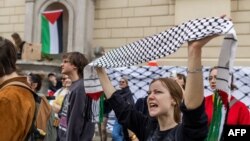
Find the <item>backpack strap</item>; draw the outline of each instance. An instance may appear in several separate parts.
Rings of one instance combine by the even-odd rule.
[[[18,81],[14,81],[12,82],[11,82],[7,84],[3,87],[2,88],[9,86],[18,86],[26,89],[29,90],[32,94],[35,101],[35,110],[34,115],[31,126],[27,135],[26,136],[25,141],[31,140],[32,141],[34,140],[34,137],[32,136],[35,136],[31,133],[35,132],[36,128],[35,123],[37,117],[38,109],[39,105],[41,101],[41,98],[32,90],[31,89],[29,86],[24,83]]]

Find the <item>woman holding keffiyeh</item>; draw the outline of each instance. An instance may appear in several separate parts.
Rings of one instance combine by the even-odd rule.
[[[109,103],[115,112],[116,116],[121,124],[127,127],[135,133],[139,140],[144,141],[155,141],[162,140],[166,141],[181,140],[204,140],[206,137],[208,132],[207,121],[207,117],[205,113],[204,105],[203,84],[203,78],[201,60],[202,47],[216,36],[212,36],[194,41],[188,43],[188,52],[187,81],[184,95],[180,87],[173,79],[167,78],[160,78],[152,81],[149,87],[147,103],[150,117],[155,117],[155,121],[151,118],[144,116],[126,103],[127,102],[122,101],[118,90],[116,92],[103,68],[96,68],[98,74],[103,88]],[[180,124],[181,118],[181,111],[183,114],[182,121]]]

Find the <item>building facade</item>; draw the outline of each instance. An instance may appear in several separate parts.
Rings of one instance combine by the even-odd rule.
[[[135,41],[141,38],[155,34],[165,30],[189,19],[204,17],[219,16],[223,14],[229,15],[233,20],[238,38],[238,45],[235,62],[235,66],[250,66],[250,56],[249,52],[250,46],[250,0],[191,0],[0,0],[0,35],[4,36],[11,39],[10,35],[14,32],[18,32],[27,42],[40,42],[40,34],[39,17],[42,11],[60,8],[64,10],[66,14],[65,23],[67,26],[65,31],[64,44],[64,51],[80,51],[90,56],[92,47],[103,46],[107,51]],[[216,66],[222,42],[222,38],[218,37],[206,46],[203,53],[203,64],[206,66]],[[186,61],[187,51],[185,44],[183,47],[173,55],[157,60],[158,64],[163,65],[175,65],[186,66]]]

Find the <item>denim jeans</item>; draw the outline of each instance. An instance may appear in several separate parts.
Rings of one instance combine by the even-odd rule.
[[[117,118],[114,123],[112,134],[112,141],[124,141],[123,133],[122,129],[122,125],[119,124],[117,120]]]

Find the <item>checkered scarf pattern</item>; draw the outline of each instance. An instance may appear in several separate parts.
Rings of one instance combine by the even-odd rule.
[[[139,64],[160,58],[161,58],[174,53],[180,48],[182,44],[188,41],[192,41],[216,34],[226,34],[233,26],[232,22],[228,20],[221,18],[215,17],[213,18],[205,18],[201,19],[191,20],[180,25],[155,35],[147,37],[132,43],[122,46],[107,53],[103,56],[91,63],[91,65],[96,66],[108,68],[112,68],[130,66]]]
[[[208,141],[215,140],[213,141],[223,140],[223,136],[221,136],[223,131],[223,126],[227,119],[227,113],[229,106],[229,98],[228,98],[231,94],[231,88],[230,90],[231,84],[231,80],[233,69],[233,61],[235,57],[235,54],[237,45],[237,41],[236,34],[234,29],[231,29],[225,36],[223,44],[220,53],[218,65],[218,72],[216,82],[216,89],[214,92],[215,96],[214,101],[214,107],[216,107],[217,108],[213,108],[213,115],[210,127],[209,128],[209,133],[207,139],[207,141]]]
[[[237,40],[235,31],[233,27],[233,23],[226,19],[218,17],[214,17],[212,18],[206,18],[191,20],[180,25],[155,35],[147,37],[129,44],[122,46],[119,48],[110,51],[106,53],[101,57],[93,61],[88,65],[93,67],[95,66],[109,68],[126,67],[136,65],[153,60],[161,58],[174,53],[186,42],[201,39],[208,36],[216,35],[226,35],[224,41],[221,51],[219,59],[219,64],[217,83],[217,89],[216,93],[221,96],[218,96],[218,103],[221,105],[217,105],[221,109],[214,113],[215,117],[217,113],[221,118],[217,118],[214,125],[210,126],[210,129],[219,129],[214,131],[213,130],[209,131],[209,136],[208,140],[213,139],[217,140],[221,138],[221,134],[222,132],[228,105],[227,97],[230,92],[230,84],[231,76],[230,74],[232,69]],[[99,85],[98,77],[92,75],[93,77],[87,80],[85,84],[92,80],[96,82],[94,86],[89,85],[86,89],[86,93],[87,92],[93,93],[93,91],[102,91],[102,89]],[[222,96],[226,92],[226,98]],[[94,90],[93,87],[96,86],[96,90]],[[95,73],[93,69],[92,70],[93,74]]]

